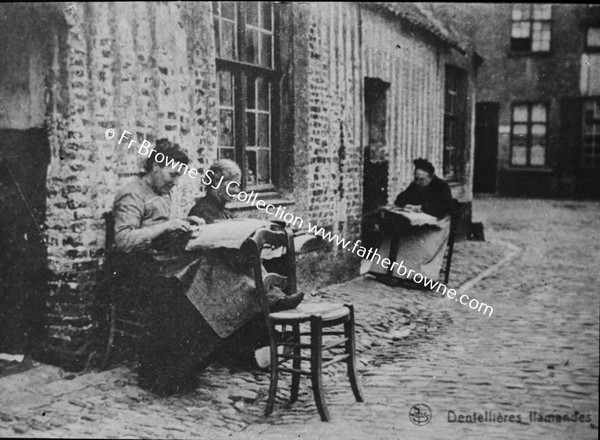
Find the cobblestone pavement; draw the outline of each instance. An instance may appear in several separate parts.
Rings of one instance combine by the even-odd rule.
[[[65,373],[57,368],[39,364],[27,372],[0,379],[0,436],[70,437],[227,438],[289,439],[293,438],[454,439],[547,439],[597,439],[599,302],[598,295],[600,256],[600,207],[599,203],[502,199],[478,199],[474,204],[474,219],[485,222],[487,238],[508,241],[522,250],[519,255],[496,269],[466,292],[472,297],[495,307],[491,318],[433,294],[390,287],[362,278],[323,289],[311,300],[352,301],[356,308],[358,357],[366,403],[355,403],[342,365],[325,373],[325,392],[333,421],[324,424],[318,417],[308,381],[302,381],[299,401],[288,408],[289,379],[281,380],[276,411],[267,420],[263,417],[269,378],[266,372],[239,371],[216,365],[201,372],[198,390],[182,395],[161,399],[136,387],[135,373],[123,366],[109,371],[80,374]],[[450,287],[461,285],[514,252],[514,248],[497,241],[457,243]],[[457,414],[521,415],[523,423],[449,423],[449,410]],[[529,411],[545,414],[591,414],[591,422],[529,423]],[[412,404],[426,403],[432,411],[432,421],[423,427],[412,424],[408,415]]]

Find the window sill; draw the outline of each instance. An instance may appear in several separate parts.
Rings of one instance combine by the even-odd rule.
[[[529,173],[542,173],[549,174],[554,172],[555,171],[551,168],[545,167],[511,167],[507,168],[504,168],[504,171],[512,173],[518,173],[522,172]]]
[[[227,204],[227,209],[237,212],[238,211],[244,211],[254,209],[258,209],[256,205],[260,200],[264,201],[265,205],[273,205],[275,208],[279,206],[287,206],[295,204],[295,200],[284,197],[277,192],[272,191],[268,192],[263,192],[251,191],[247,193],[249,197],[246,202],[238,200],[237,198]],[[259,209],[264,210],[264,206]]]
[[[508,53],[508,57],[511,58],[533,57],[537,57],[544,58],[553,56],[553,55],[552,51],[522,51],[524,52],[509,51]]]

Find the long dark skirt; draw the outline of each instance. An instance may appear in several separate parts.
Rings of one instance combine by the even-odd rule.
[[[140,361],[138,373],[140,386],[162,395],[166,395],[193,388],[199,371],[206,366],[216,357],[218,361],[247,366],[251,364],[255,349],[268,344],[267,333],[262,317],[257,317],[226,339],[220,338],[186,297],[181,286],[177,280],[158,279],[154,281],[149,293],[147,333],[140,349]]]

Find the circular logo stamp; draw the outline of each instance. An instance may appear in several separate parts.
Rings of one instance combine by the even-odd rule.
[[[418,426],[423,426],[428,424],[431,420],[432,415],[431,410],[427,405],[423,404],[417,404],[412,406],[409,412],[409,418],[412,423]]]

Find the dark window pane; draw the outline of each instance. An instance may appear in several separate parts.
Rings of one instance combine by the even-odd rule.
[[[219,159],[224,159],[235,160],[235,149],[233,148],[219,148]]]
[[[269,119],[270,119],[268,114],[258,114],[258,123],[257,132],[258,136],[257,145],[266,147],[270,146],[270,128]]]
[[[453,144],[454,139],[455,127],[456,122],[454,120],[447,118],[445,124],[444,131],[445,137],[445,141],[448,143]]]
[[[218,71],[219,83],[219,101],[221,105],[226,106],[233,107],[233,77],[230,71]]]
[[[256,115],[255,113],[247,112],[247,145],[250,146],[256,146]]]
[[[234,59],[236,58],[235,31],[235,25],[234,23],[222,21],[221,23],[222,27],[222,31],[221,38],[222,36],[221,49],[220,56],[224,58]]]
[[[222,17],[233,20],[235,20],[235,2],[227,1],[223,1],[225,2],[221,2],[221,13]]]
[[[233,146],[234,131],[233,116],[233,111],[229,110],[220,110],[219,127],[219,135],[218,144],[222,146]]]
[[[272,36],[263,34],[259,37],[261,38],[261,43],[260,66],[272,68]]]
[[[272,6],[270,2],[262,2],[261,5],[261,9],[262,20],[261,27],[268,30],[272,30],[272,19],[271,15],[272,11]]]
[[[258,102],[258,109],[261,110],[270,111],[270,85],[268,80],[263,77],[258,77],[257,80],[257,89],[256,87]]]
[[[258,150],[258,184],[269,184],[271,180],[270,175],[270,151],[265,149]]]
[[[257,185],[257,164],[256,151],[251,150],[247,150],[246,153],[247,162],[246,177],[246,183],[249,185]]]
[[[246,31],[246,56],[245,60],[250,63],[254,64],[258,64],[258,54],[259,36],[258,32],[247,28]]]
[[[221,56],[220,43],[220,31],[219,33],[220,26],[220,22],[216,17],[214,20],[214,25],[215,45],[215,49],[217,56]]]
[[[246,9],[246,23],[253,26],[259,26],[259,21],[258,2],[247,2],[245,3]]]
[[[212,8],[213,14],[218,15],[220,14],[220,9],[219,2],[211,2],[212,4]]]
[[[255,78],[251,76],[247,77],[247,108],[250,109],[255,109],[256,103],[256,95],[257,91],[256,89]]]
[[[457,108],[457,99],[456,94],[450,93],[448,93],[446,97],[446,113],[451,114],[451,115],[456,114]]]
[[[511,41],[511,50],[516,51],[529,51],[531,47],[531,42],[530,38],[512,38]]]

